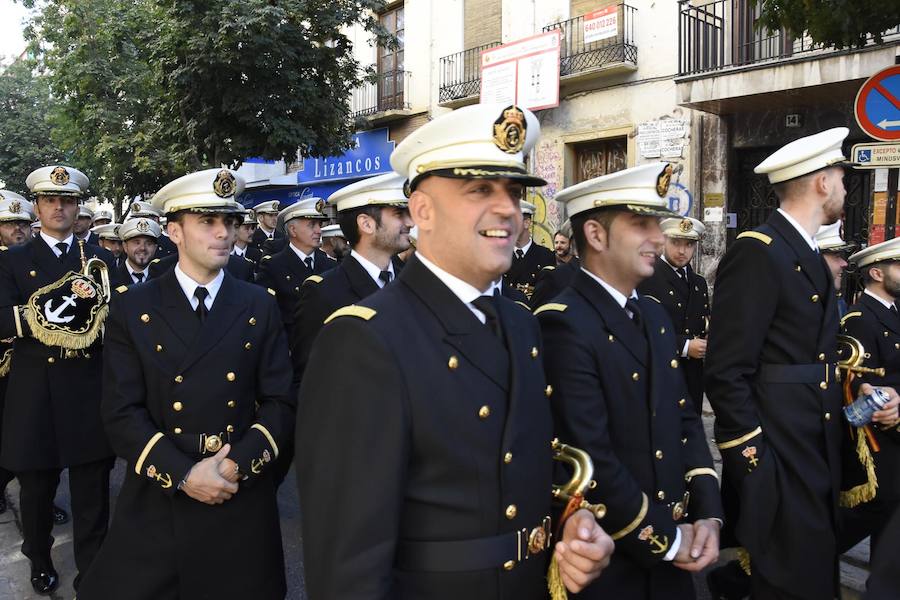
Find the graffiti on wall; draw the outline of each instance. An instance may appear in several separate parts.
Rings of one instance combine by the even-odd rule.
[[[553,142],[549,140],[545,140],[539,143],[535,151],[534,173],[548,182],[544,188],[529,188],[526,199],[537,206],[533,220],[533,237],[538,243],[553,249],[553,234],[559,227],[561,219],[561,213],[558,203],[553,200],[559,188],[561,178],[562,160],[561,153]]]

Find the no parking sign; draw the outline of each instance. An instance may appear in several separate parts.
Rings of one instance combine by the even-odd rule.
[[[900,141],[900,64],[887,68],[870,77],[861,87],[857,95],[854,105],[854,110],[857,122],[862,130],[873,138],[884,141]]]

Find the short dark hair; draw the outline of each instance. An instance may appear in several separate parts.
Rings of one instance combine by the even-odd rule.
[[[884,260],[878,262],[867,265],[861,269],[861,277],[864,285],[868,286],[870,284],[875,282],[870,273],[871,269],[878,268],[883,270],[894,261],[892,260]]]
[[[366,214],[375,220],[377,226],[381,226],[383,206],[377,205],[367,205],[338,213],[337,219],[345,238],[352,248],[358,244],[361,237],[358,227],[357,217],[362,214]]]
[[[599,208],[572,216],[570,220],[572,227],[575,246],[579,252],[583,252],[587,246],[584,231],[584,225],[589,220],[596,220],[608,233],[614,218],[619,211],[611,208]]]

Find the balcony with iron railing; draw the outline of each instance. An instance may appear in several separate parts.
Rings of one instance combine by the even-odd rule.
[[[584,79],[601,72],[618,71],[634,71],[637,67],[637,48],[634,38],[634,29],[636,8],[621,2],[617,7],[617,32],[615,36],[593,42],[585,43],[584,15],[549,25],[543,28],[544,33],[558,29],[561,33],[560,66],[560,77],[562,82]]]
[[[705,2],[694,0],[679,0],[678,42],[679,48],[679,77],[715,75],[724,72],[777,64],[790,60],[821,57],[842,51],[815,43],[808,35],[795,36],[784,30],[774,31],[756,28],[757,9],[747,0],[713,0]],[[900,27],[895,27],[882,34],[884,43],[900,40]],[[871,35],[867,42],[868,47],[876,44]]]
[[[480,93],[481,71],[480,67],[481,53],[485,50],[498,46],[502,42],[498,41],[469,49],[440,58],[439,103],[443,106],[456,107],[471,103],[477,102]]]
[[[411,110],[411,72],[400,70],[377,73],[375,78],[352,91],[350,102],[351,118],[363,118],[373,121],[380,121],[407,116]]]

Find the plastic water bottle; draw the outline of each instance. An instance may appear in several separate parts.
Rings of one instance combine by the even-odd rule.
[[[843,410],[846,420],[852,425],[856,427],[860,427],[867,424],[871,421],[874,412],[883,409],[889,401],[888,395],[879,388],[874,388],[873,394],[861,395],[852,403],[844,407]]]

